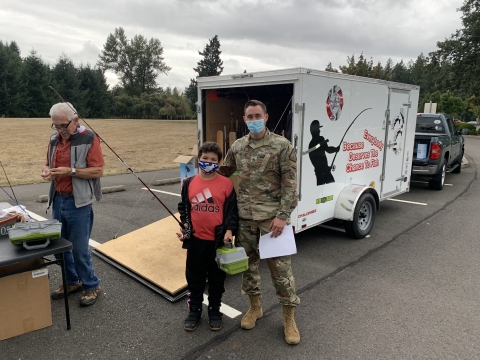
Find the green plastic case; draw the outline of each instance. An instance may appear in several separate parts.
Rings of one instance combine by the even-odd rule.
[[[236,247],[230,248],[224,246],[217,248],[217,253],[216,260],[219,268],[223,271],[230,275],[232,275],[246,271],[248,268],[248,258],[245,251],[244,247]]]
[[[19,245],[30,242],[45,240],[50,239],[56,239],[61,237],[61,223],[56,220],[47,220],[43,221],[22,223],[16,223],[13,227],[8,229],[8,233],[11,244]]]

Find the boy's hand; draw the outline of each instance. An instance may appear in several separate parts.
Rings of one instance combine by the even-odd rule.
[[[182,243],[186,238],[185,236],[186,230],[184,230],[187,229],[188,225],[186,222],[184,225],[185,227],[185,229],[184,229],[180,228],[180,233],[177,233],[177,236]]]
[[[176,233],[177,236],[180,241],[183,242],[185,240],[185,236],[182,232],[182,229],[180,229],[181,232],[180,233]]]
[[[231,244],[233,237],[232,231],[231,230],[227,230],[225,234],[223,242],[224,242],[224,244],[228,246],[230,244]]]

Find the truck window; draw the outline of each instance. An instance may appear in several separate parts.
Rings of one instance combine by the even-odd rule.
[[[416,128],[416,132],[435,133],[445,133],[444,125],[440,117],[435,117],[419,116],[417,117]]]
[[[448,127],[451,134],[453,135],[455,132],[453,123],[451,119],[446,119],[447,121]]]

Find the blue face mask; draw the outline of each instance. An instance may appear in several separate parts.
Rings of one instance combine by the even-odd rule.
[[[260,120],[256,120],[248,121],[246,123],[248,128],[251,133],[257,135],[261,133],[264,130],[265,126],[264,119],[258,119]]]
[[[218,168],[218,164],[216,163],[204,161],[200,161],[199,159],[198,163],[201,170],[203,172],[207,174],[211,174],[215,172]]]

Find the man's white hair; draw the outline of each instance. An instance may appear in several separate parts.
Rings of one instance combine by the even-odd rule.
[[[51,117],[62,116],[66,116],[69,121],[74,120],[72,119],[78,118],[77,112],[71,103],[61,103],[63,102],[55,104],[51,107],[49,114]]]

